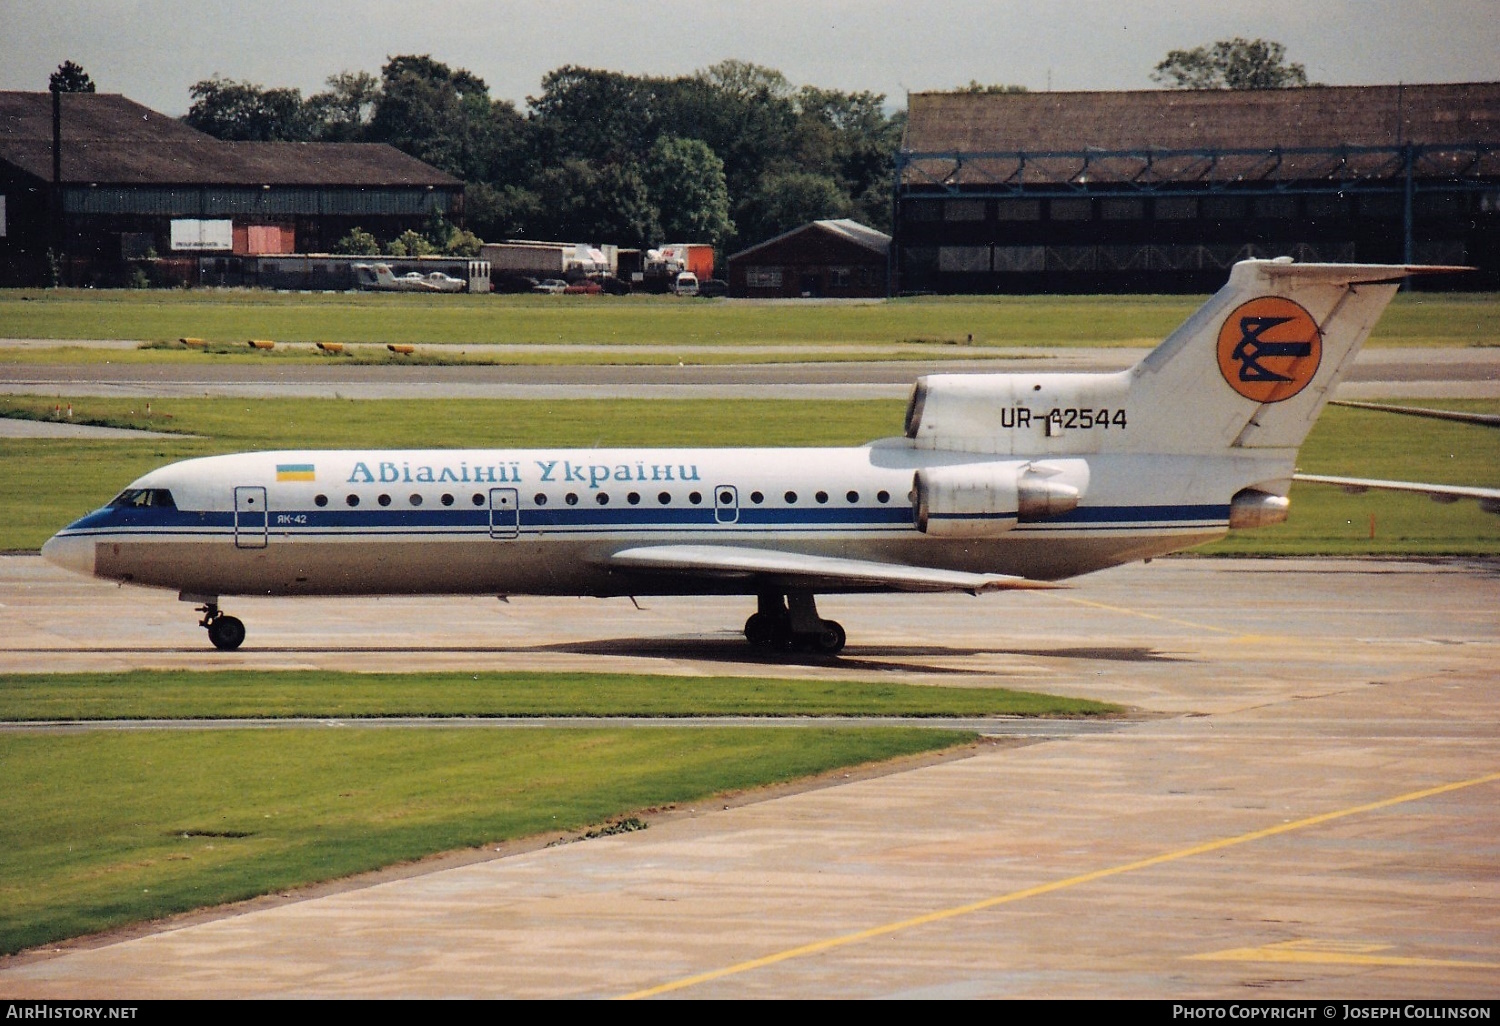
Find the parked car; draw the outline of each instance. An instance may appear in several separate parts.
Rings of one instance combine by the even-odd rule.
[[[707,279],[699,282],[697,295],[706,298],[714,298],[726,296],[729,289],[728,283],[720,279]]]
[[[561,294],[567,290],[569,284],[565,281],[560,279],[546,279],[537,284],[532,291],[550,294]]]
[[[612,274],[598,274],[591,279],[599,284],[605,294],[617,296],[628,295],[633,291],[630,283]]]
[[[564,291],[567,294],[597,295],[603,291],[602,287],[597,281],[585,279],[568,283]]]
[[[512,294],[527,293],[535,290],[540,283],[538,279],[529,276],[512,273],[506,273],[492,278],[492,291],[499,293]]]

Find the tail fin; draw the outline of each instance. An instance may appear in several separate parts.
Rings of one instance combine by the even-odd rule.
[[[1223,455],[1243,450],[1294,449],[1301,444],[1405,275],[1465,268],[1394,265],[1297,264],[1286,258],[1237,262],[1227,284],[1133,369],[1110,374],[946,374],[919,378],[907,414],[907,434],[917,447],[1013,455],[1078,455],[1100,452]]]
[[[1154,452],[1210,453],[1239,448],[1295,448],[1303,441],[1337,384],[1346,376],[1360,348],[1406,274],[1456,269],[1399,265],[1297,264],[1286,258],[1237,262],[1225,286],[1128,374],[1133,441]]]

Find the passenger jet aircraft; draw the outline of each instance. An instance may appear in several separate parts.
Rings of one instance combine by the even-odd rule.
[[[817,614],[817,593],[985,591],[1047,587],[1053,581],[1215,540],[1228,531],[1285,520],[1298,447],[1404,276],[1436,267],[1296,263],[1281,259],[1239,262],[1224,287],[1138,365],[1116,374],[934,374],[916,381],[903,436],[854,448],[734,449],[288,451],[216,456],[174,463],[139,478],[107,505],[61,530],[41,552],[62,567],[114,581],[173,589],[197,607],[214,646],[235,650],[246,636],[243,622],[221,610],[220,599],[232,595],[532,594],[590,596],[741,594],[757,599],[743,632],[751,644],[838,653],[845,645],[844,627]]]

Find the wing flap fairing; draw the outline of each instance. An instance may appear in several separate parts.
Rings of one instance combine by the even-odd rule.
[[[1448,503],[1464,499],[1475,499],[1486,513],[1500,514],[1500,489],[1375,479],[1353,478],[1298,473],[1293,475],[1292,481],[1337,486],[1355,494],[1370,490],[1396,491],[1425,495],[1437,502]]]
[[[882,589],[915,592],[961,591],[976,594],[986,591],[1053,588],[1058,585],[1015,576],[969,572],[763,549],[709,545],[674,545],[628,548],[615,553],[606,560],[610,567],[624,572],[727,579],[756,579],[768,586],[823,590]]]

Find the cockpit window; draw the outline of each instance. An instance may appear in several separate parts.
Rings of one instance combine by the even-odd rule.
[[[175,501],[170,491],[166,489],[127,489],[109,503],[109,507],[152,507],[176,509]]]

